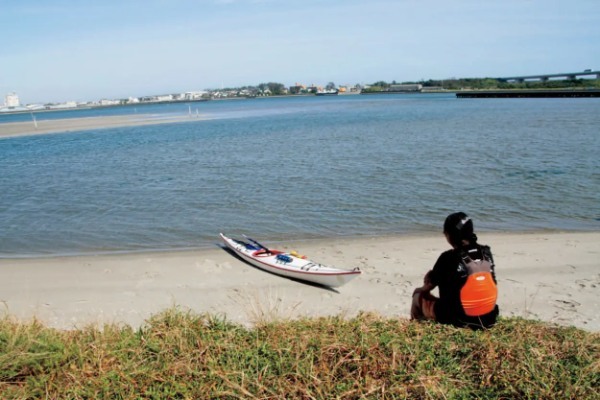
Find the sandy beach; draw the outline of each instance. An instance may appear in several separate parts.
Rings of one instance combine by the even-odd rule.
[[[168,123],[198,121],[203,116],[193,115],[159,116],[148,114],[138,114],[134,115],[110,116],[45,120],[41,120],[21,122],[0,123],[0,138],[56,133],[60,133],[96,129],[103,129],[130,126],[152,125]]]
[[[216,234],[214,249],[192,251],[78,256],[22,259],[0,259],[0,305],[2,312],[24,321],[35,317],[49,326],[65,329],[79,328],[91,324],[118,323],[139,326],[150,316],[172,306],[198,313],[209,313],[224,316],[231,321],[248,325],[264,319],[335,315],[352,316],[361,311],[376,312],[385,316],[408,318],[412,290],[421,284],[422,277],[448,245],[441,234],[432,235],[361,238],[287,243],[276,247],[287,250],[296,250],[314,260],[325,264],[349,268],[360,267],[363,274],[348,284],[335,290],[312,286],[273,275],[250,266],[221,248]],[[600,232],[582,233],[559,233],[480,233],[480,242],[491,245],[496,260],[501,314],[542,320],[562,325],[573,325],[592,332],[600,330]]]

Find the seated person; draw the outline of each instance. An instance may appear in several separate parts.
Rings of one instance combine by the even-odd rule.
[[[459,212],[449,215],[446,219],[444,225],[444,234],[452,249],[446,251],[440,255],[432,270],[428,271],[424,278],[424,285],[414,291],[411,312],[411,319],[418,320],[432,320],[445,324],[449,324],[459,327],[470,327],[474,329],[489,328],[495,324],[499,311],[496,304],[497,292],[494,261],[489,246],[477,244],[477,237],[474,233],[472,221],[465,213]],[[439,298],[430,293],[435,287],[439,287]]]

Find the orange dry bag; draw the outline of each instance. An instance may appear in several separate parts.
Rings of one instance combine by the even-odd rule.
[[[466,315],[476,317],[484,315],[492,311],[496,305],[497,295],[497,288],[492,275],[492,266],[491,257],[488,258],[482,249],[482,259],[473,259],[465,253],[462,257],[462,262],[467,271],[467,279],[460,292],[460,297],[463,309]]]

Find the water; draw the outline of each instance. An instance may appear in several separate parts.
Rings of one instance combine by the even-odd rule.
[[[0,257],[209,247],[218,241],[218,233],[246,233],[262,241],[440,231],[446,214],[462,209],[475,219],[476,229],[521,231],[539,229],[600,230],[600,112],[600,99],[457,99],[451,95],[375,95],[365,96],[309,97],[220,101],[186,104],[36,114],[37,120],[117,113],[187,114],[190,106],[204,118],[192,122],[2,139],[0,145]],[[0,116],[0,124],[17,117]]]

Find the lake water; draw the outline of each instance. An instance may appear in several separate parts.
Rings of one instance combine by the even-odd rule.
[[[269,242],[314,238],[430,232],[440,232],[446,214],[462,209],[474,218],[477,230],[600,230],[600,99],[456,99],[452,94],[271,98],[37,113],[36,119],[122,114],[185,115],[190,109],[201,117],[191,122],[0,139],[0,257],[209,247],[218,241],[218,233],[245,234]],[[30,115],[0,115],[0,131],[3,122],[32,120]]]

